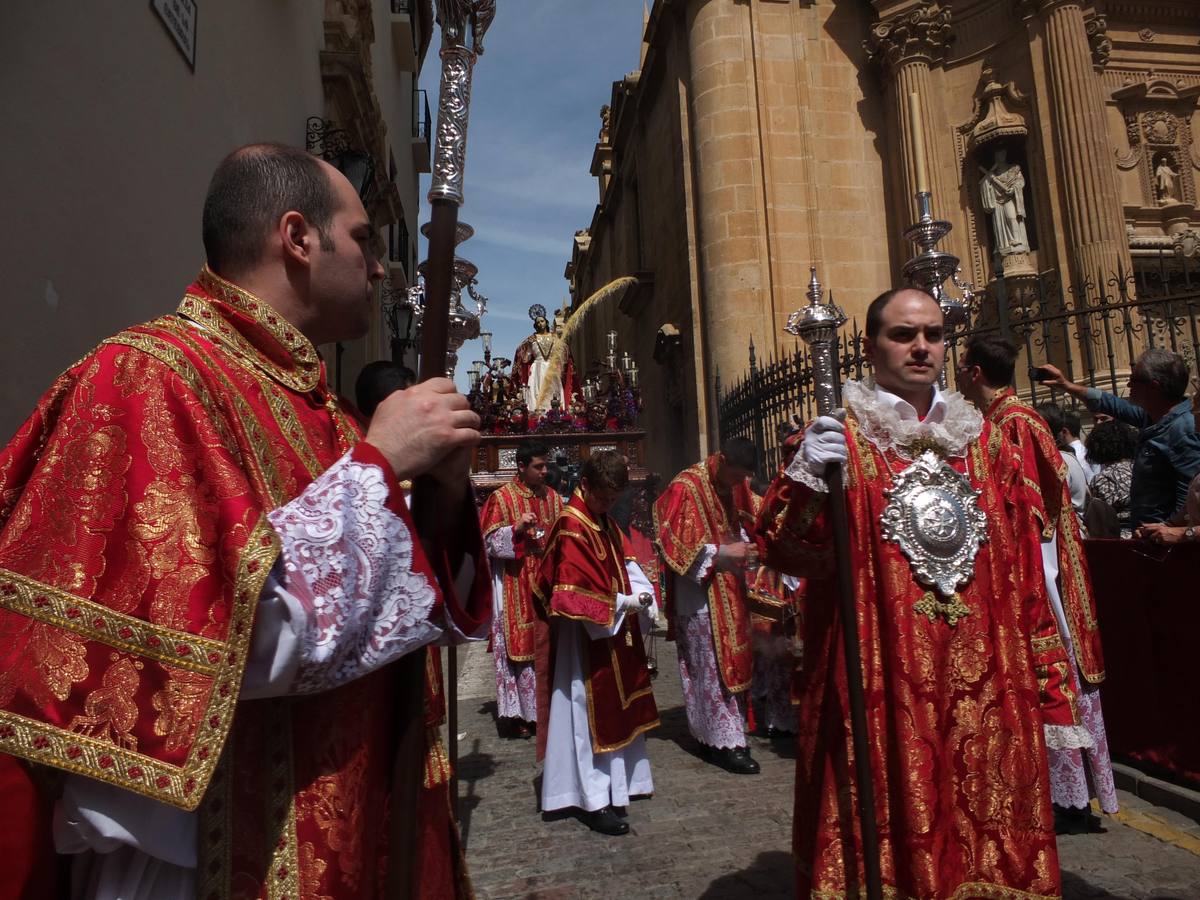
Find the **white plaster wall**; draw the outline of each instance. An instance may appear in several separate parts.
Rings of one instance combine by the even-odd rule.
[[[204,259],[200,233],[201,209],[209,177],[218,160],[233,147],[260,139],[304,146],[306,117],[324,113],[318,54],[323,44],[323,0],[200,0],[195,73],[190,69],[146,0],[5,0],[0,15],[0,210],[0,322],[0,440],[6,441],[54,377],[99,341],[124,326],[173,310]]]

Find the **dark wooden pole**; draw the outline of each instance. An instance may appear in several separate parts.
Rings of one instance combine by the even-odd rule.
[[[398,665],[402,696],[401,729],[392,778],[391,836],[387,895],[392,898],[416,898],[420,862],[416,856],[420,791],[423,784],[426,745],[424,705],[427,651],[409,653]],[[445,376],[448,347],[448,322],[458,208],[454,202],[432,201],[428,264],[426,268],[419,371],[419,381]],[[417,530],[432,563],[439,558],[434,546],[437,538],[433,511],[437,509],[436,483],[428,476],[420,476],[412,485],[412,509]],[[457,760],[457,717],[456,650],[451,646],[448,655],[447,691],[448,749],[452,773],[450,787],[452,811],[457,818],[457,784],[455,772]]]
[[[874,787],[865,699],[847,504],[844,487],[844,474],[841,464],[829,464],[825,476],[829,491],[828,501],[835,553],[839,616],[841,620],[856,784],[867,900],[882,900],[882,883],[874,795]],[[794,314],[784,330],[802,338],[809,347],[812,361],[813,388],[818,415],[831,415],[840,401],[840,381],[837,357],[837,332],[845,322],[845,315],[833,302],[822,304],[822,288],[813,266],[808,294],[810,305]]]
[[[847,679],[847,690],[850,712],[866,893],[868,900],[883,900],[882,883],[871,758],[862,671],[862,662],[853,571],[850,556],[849,520],[841,464],[830,464],[826,477],[829,488],[829,507],[837,568],[838,596]]]
[[[423,319],[419,379],[423,381],[447,375],[448,329],[451,290],[454,274],[454,254],[458,217],[458,205],[452,201],[434,200],[431,204],[428,263],[425,276],[425,310]],[[457,821],[458,815],[457,769],[458,765],[458,720],[457,647],[451,644],[447,649],[447,671],[445,675],[447,690],[448,755],[450,766],[450,797],[452,814]],[[422,478],[413,486],[414,511],[435,509],[438,500],[432,479]]]

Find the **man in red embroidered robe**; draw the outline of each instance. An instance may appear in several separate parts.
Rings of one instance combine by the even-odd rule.
[[[718,453],[678,474],[654,504],[656,539],[667,568],[667,611],[678,648],[678,660],[689,726],[706,759],[735,774],[757,774],[760,768],[745,745],[746,693],[753,676],[753,655],[745,589],[745,569],[753,548],[748,530],[752,530],[755,510],[748,480],[757,467],[756,450],[752,442],[737,436],[725,442]]]
[[[523,441],[516,450],[517,473],[514,479],[489,495],[480,518],[486,547],[492,563],[493,596],[492,649],[495,665],[498,718],[510,735],[527,739],[537,721],[535,657],[537,619],[532,591],[544,539],[563,508],[561,497],[546,484],[548,449],[540,441]]]
[[[982,410],[985,417],[1021,450],[1023,482],[1032,496],[1028,506],[1042,535],[1041,552],[1046,588],[1068,656],[1068,676],[1083,727],[1058,733],[1065,739],[1053,741],[1054,732],[1048,734],[1051,786],[1058,833],[1081,833],[1098,828],[1098,820],[1088,810],[1093,788],[1104,813],[1116,813],[1118,805],[1098,688],[1105,675],[1096,608],[1083,549],[1079,520],[1072,507],[1064,461],[1049,427],[1033,408],[1019,399],[1011,387],[1019,348],[997,334],[973,336],[959,360],[956,373],[959,390]]]
[[[539,672],[539,757],[545,757],[540,798],[543,814],[574,807],[591,829],[606,835],[625,835],[630,828],[620,815],[632,797],[651,794],[654,788],[643,734],[659,724],[641,633],[653,621],[657,611],[652,589],[610,512],[628,482],[627,464],[619,452],[607,450],[593,453],[582,466],[580,484],[549,534],[534,589],[549,626],[548,656]]]
[[[935,300],[920,291],[900,290],[882,294],[868,308],[866,351],[874,363],[874,382],[845,384],[846,422],[826,415],[811,423],[792,462],[777,477],[764,500],[757,528],[766,565],[807,577],[805,652],[799,686],[797,779],[794,830],[798,896],[861,896],[864,881],[861,841],[853,799],[858,792],[852,759],[844,654],[838,617],[825,474],[828,462],[843,462],[849,518],[850,560],[855,590],[884,889],[907,897],[1058,896],[1059,878],[1048,783],[1039,680],[1046,677],[1046,692],[1060,691],[1050,667],[1065,655],[1041,587],[1036,534],[1021,508],[1018,453],[961,395],[940,393],[935,384],[945,355],[942,313]],[[942,516],[902,516],[910,489],[928,477],[959,499],[957,533],[982,539],[971,559],[945,579],[902,526],[927,520],[926,542],[955,535]],[[912,502],[937,499],[918,491]]]
[[[209,262],[174,313],[112,336],[58,379],[0,457],[0,751],[6,770],[23,772],[13,757],[61,771],[53,836],[58,852],[73,855],[71,893],[94,898],[383,897],[391,839],[415,854],[403,896],[462,897],[470,892],[448,800],[446,756],[439,741],[440,677],[432,642],[487,633],[489,577],[466,479],[466,458],[478,438],[478,420],[448,380],[435,380],[383,400],[366,433],[331,391],[315,345],[364,335],[383,270],[375,254],[376,236],[356,192],[339,172],[300,149],[255,144],[234,152],[217,167],[205,203],[203,237]],[[426,510],[421,543],[400,482],[426,473],[439,480],[439,509]],[[393,779],[398,734],[415,727],[424,749]],[[388,809],[403,789],[414,807]],[[29,895],[49,896],[44,885],[29,885]]]

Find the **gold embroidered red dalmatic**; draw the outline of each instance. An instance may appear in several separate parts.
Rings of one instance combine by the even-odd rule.
[[[706,544],[718,545],[739,539],[743,528],[753,537],[755,502],[747,482],[735,485],[729,497],[722,499],[714,485],[718,456],[714,455],[707,460],[681,471],[654,503],[654,519],[658,545],[669,570],[666,580],[666,612],[673,617],[674,579],[686,576]],[[716,570],[714,566],[705,584],[719,674],[727,691],[736,693],[748,689],[752,677],[753,657],[744,583],[735,573]]]
[[[529,662],[534,660],[536,649],[535,631],[536,615],[533,603],[532,584],[540,558],[537,542],[527,533],[514,536],[513,545],[517,555],[515,559],[494,560],[493,565],[501,565],[503,598],[503,624],[508,658],[514,662]],[[499,529],[516,525],[524,514],[533,513],[537,518],[538,526],[548,533],[563,507],[562,500],[558,492],[547,489],[540,498],[517,478],[495,490],[488,498],[481,513],[481,527],[485,538]]]
[[[1045,538],[1055,533],[1059,567],[1059,592],[1080,672],[1089,683],[1098,684],[1104,680],[1104,664],[1096,607],[1082,541],[1082,533],[1078,518],[1071,503],[1066,466],[1045,421],[1009,387],[996,394],[984,416],[1000,429],[1021,451],[1023,482],[1035,499],[1029,506],[1039,516]]]
[[[205,269],[188,291],[177,312],[110,337],[57,380],[0,458],[0,750],[45,766],[80,773],[185,809],[200,809],[198,897],[377,897],[385,866],[388,786],[395,742],[399,685],[389,668],[322,694],[237,703],[258,599],[280,547],[265,513],[291,500],[358,441],[362,431],[330,392],[316,348],[268,306]],[[438,681],[426,678],[428,748],[419,832],[423,896],[454,897],[468,892],[445,787],[448,771],[436,729],[441,713]],[[388,506],[412,525],[397,484]],[[379,452],[363,443],[353,451],[366,462],[383,461]],[[433,579],[433,569],[416,543],[413,564]]]
[[[616,596],[632,592],[625,562],[634,558],[626,540],[610,515],[598,520],[589,510],[577,489],[551,529],[534,584],[534,593],[541,605],[540,613],[548,618],[556,616],[611,628],[616,619]],[[616,636],[584,640],[583,662],[592,748],[595,753],[616,751],[632,742],[638,735],[660,725],[637,614],[627,613]],[[547,678],[539,675],[539,756],[544,752],[556,653],[551,640]]]
[[[987,540],[977,552],[972,580],[959,593],[969,613],[952,626],[941,616],[932,620],[914,608],[925,596],[898,544],[882,539],[880,521],[894,477],[910,464],[893,450],[883,451],[862,437],[852,411],[847,421],[849,457],[845,469],[850,528],[850,564],[854,577],[883,878],[887,895],[905,898],[1022,898],[1058,896],[1059,879],[1035,660],[1029,642],[1041,568],[1035,564],[1037,537],[1020,508],[1019,461],[1014,447],[984,422],[981,438],[947,463],[968,476],[987,515]],[[780,474],[766,496],[759,521],[760,542],[768,565],[808,578],[805,606],[805,656],[799,680],[797,783],[794,830],[798,896],[827,898],[863,895],[861,839],[852,799],[856,793],[844,662],[825,495]],[[1053,622],[1042,615],[1036,637],[1047,641],[1038,651],[1053,660]]]

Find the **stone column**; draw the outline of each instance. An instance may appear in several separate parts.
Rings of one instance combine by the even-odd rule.
[[[1108,278],[1120,266],[1127,275],[1132,269],[1112,151],[1108,137],[1100,81],[1094,70],[1092,50],[1080,0],[1038,0],[1036,10],[1044,25],[1044,49],[1049,89],[1051,121],[1065,221],[1065,234],[1069,259],[1064,261],[1076,286],[1084,279]]]
[[[946,218],[960,207],[955,185],[947,180],[942,162],[948,150],[941,139],[946,132],[937,126],[940,120],[935,114],[930,74],[932,66],[940,62],[953,39],[949,10],[926,6],[879,22],[873,26],[865,47],[871,59],[880,66],[886,91],[889,131],[900,159],[897,209],[903,221],[894,230],[899,261],[911,257],[915,249],[899,234],[902,229],[917,219],[917,171],[914,150],[914,132],[919,128],[924,136],[934,216]],[[914,92],[918,95],[920,122],[913,122],[908,97]],[[961,248],[949,247],[962,258],[967,258]],[[960,236],[952,232],[951,245]]]
[[[745,372],[748,340],[753,336],[756,344],[771,346],[774,341],[769,273],[764,254],[766,231],[762,206],[762,168],[758,147],[758,120],[755,107],[752,50],[746,38],[748,15],[746,7],[728,0],[688,4],[686,26],[690,73],[688,116],[695,185],[696,254],[700,281],[700,303],[709,365],[724,372]]]

